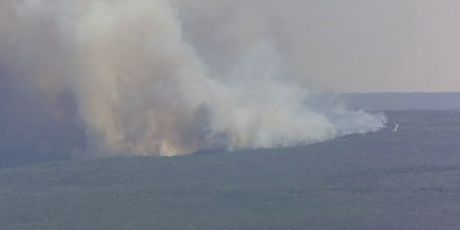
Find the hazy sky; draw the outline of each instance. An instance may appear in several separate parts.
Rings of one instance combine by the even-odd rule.
[[[347,1],[335,0],[317,1],[310,0],[262,1],[258,0],[248,1],[214,1],[204,0],[198,1],[176,0],[182,4],[188,1],[190,9],[183,10],[193,16],[185,17],[185,30],[202,52],[207,49],[211,54],[208,62],[218,62],[220,56],[224,62],[226,57],[242,44],[251,44],[248,41],[264,38],[275,40],[289,66],[295,73],[314,85],[341,91],[460,91],[460,15],[460,1],[454,0],[351,0]]]
[[[24,146],[44,152],[62,152],[114,154],[145,154],[178,155],[211,148],[237,149],[295,145],[327,140],[337,136],[378,130],[385,124],[385,118],[361,112],[343,112],[342,107],[309,93],[319,88],[341,92],[404,91],[460,91],[460,64],[460,29],[458,24],[460,1],[454,0],[249,0],[0,0],[0,112],[0,127],[7,127],[0,134],[6,142],[0,145],[0,151],[27,151]]]

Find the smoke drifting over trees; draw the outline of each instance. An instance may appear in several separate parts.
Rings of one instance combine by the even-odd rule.
[[[269,29],[277,23],[270,24],[270,12],[261,12],[260,16],[245,14],[238,4],[226,11],[231,1],[207,2],[196,2],[157,0],[4,0],[0,5],[0,150],[13,152],[32,151],[45,153],[70,152],[78,156],[100,156],[129,154],[175,156],[207,149],[233,150],[247,148],[267,148],[311,143],[328,140],[343,135],[376,131],[384,126],[385,118],[362,112],[347,111],[339,105],[328,103],[317,97],[304,81],[308,76],[300,77],[290,71],[289,64],[295,56],[288,58],[279,52],[287,43],[282,39],[296,34],[282,34],[281,28]],[[199,23],[204,13],[214,14],[207,16],[218,20],[209,25]],[[241,16],[232,15],[239,12]]]

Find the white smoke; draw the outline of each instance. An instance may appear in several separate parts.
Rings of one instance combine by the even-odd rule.
[[[166,155],[171,156],[191,153],[206,149],[221,149],[232,150],[248,148],[266,148],[306,144],[328,140],[343,135],[376,131],[384,126],[386,118],[362,112],[347,111],[337,105],[320,106],[316,96],[287,71],[274,43],[263,39],[251,44],[243,56],[217,77],[198,55],[199,50],[186,41],[178,12],[168,0],[3,0],[0,5],[0,96],[10,99],[0,100],[0,108],[4,114],[0,123],[13,133],[1,133],[10,142],[3,145],[3,149],[14,148],[9,146],[29,145],[44,151],[74,151],[78,154],[105,155],[133,154],[138,155]],[[13,143],[14,139],[21,139],[22,143]]]

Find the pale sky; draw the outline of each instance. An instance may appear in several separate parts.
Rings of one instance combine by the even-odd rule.
[[[191,16],[185,20],[185,31],[192,37],[192,41],[204,50],[208,49],[210,62],[225,58],[234,54],[242,44],[250,43],[267,37],[277,41],[280,50],[293,72],[315,85],[320,87],[337,91],[369,92],[376,91],[460,91],[460,0],[324,0],[248,1],[217,1],[201,0],[201,2],[189,1],[189,7],[196,9],[195,14],[189,12]],[[176,0],[184,4],[187,0]],[[202,17],[198,17],[200,8]]]
[[[338,8],[330,9],[329,13],[335,16],[329,28],[324,28],[316,39],[318,46],[317,52],[322,54],[315,67],[308,66],[306,71],[316,76],[322,76],[314,79],[320,84],[329,85],[334,89],[346,91],[460,91],[460,1],[452,0],[375,1],[357,1],[347,1]],[[332,63],[331,68],[326,67],[328,62]]]

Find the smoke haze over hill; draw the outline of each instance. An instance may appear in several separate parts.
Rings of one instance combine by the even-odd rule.
[[[53,152],[71,152],[77,156],[101,156],[126,154],[175,156],[208,149],[221,149],[268,148],[320,142],[343,135],[376,131],[385,126],[384,116],[345,110],[340,104],[323,102],[299,77],[291,73],[279,51],[281,44],[262,33],[251,36],[242,33],[248,28],[239,28],[240,23],[216,24],[209,28],[195,27],[183,19],[194,15],[193,5],[186,2],[161,0],[111,0],[59,0],[8,0],[0,2],[0,127],[0,150],[14,152],[36,151],[44,153]],[[206,30],[202,34],[210,33],[214,28],[216,46],[228,35],[239,40],[239,45],[228,50],[229,55],[212,60],[213,52],[205,52],[196,32],[192,34],[186,31]],[[251,20],[255,30],[264,30],[257,20],[268,20],[267,16]],[[210,3],[203,2],[202,7],[208,7]],[[210,12],[220,15],[224,11]]]

